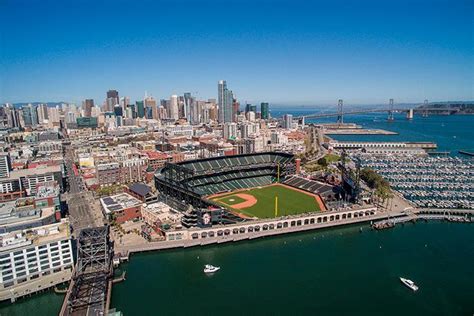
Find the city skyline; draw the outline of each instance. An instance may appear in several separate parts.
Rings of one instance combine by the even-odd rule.
[[[29,2],[23,6],[21,2],[3,2],[1,11],[2,37],[2,57],[0,63],[0,102],[64,101],[76,103],[93,98],[99,106],[105,98],[104,91],[111,89],[122,91],[133,100],[140,100],[147,90],[157,99],[166,98],[173,94],[192,93],[200,99],[217,98],[215,87],[217,80],[228,80],[236,97],[242,102],[299,105],[333,104],[339,97],[349,104],[368,104],[385,103],[391,96],[399,102],[421,102],[425,99],[442,101],[455,100],[472,100],[473,62],[472,28],[470,24],[473,3],[468,1],[408,2],[381,3],[366,1],[358,4],[294,3],[280,1],[277,6],[270,2],[229,2],[224,9],[213,2],[143,2],[139,4],[116,2],[66,4],[57,2]],[[112,16],[131,17],[112,22],[102,18],[106,12]],[[132,16],[140,16],[140,23],[133,23]],[[232,12],[232,19],[222,12]],[[41,23],[35,22],[40,15]]]
[[[152,315],[158,313],[176,315],[291,315],[402,314],[470,314],[473,289],[474,234],[465,227],[474,222],[474,128],[474,52],[474,0],[135,0],[0,0],[0,315]],[[445,267],[457,267],[452,274]]]

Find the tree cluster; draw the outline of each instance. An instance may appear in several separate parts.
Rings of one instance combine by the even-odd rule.
[[[383,178],[383,177],[373,170],[369,168],[365,168],[360,171],[360,177],[370,188],[375,190],[375,194],[384,201],[391,197],[391,193],[390,186],[389,182]]]

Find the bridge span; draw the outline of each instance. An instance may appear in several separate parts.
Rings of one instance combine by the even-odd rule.
[[[445,113],[451,114],[455,113],[460,110],[456,108],[451,109],[439,108],[416,108],[412,109],[404,108],[395,109],[381,108],[375,109],[359,110],[343,112],[323,113],[317,113],[298,116],[294,118],[299,120],[304,119],[308,119],[321,118],[334,117],[341,118],[347,115],[353,115],[373,113],[382,113],[387,112],[388,114],[393,113],[407,113],[411,111],[415,113],[420,113],[425,116],[431,113]]]
[[[84,315],[88,316],[97,315],[105,315],[109,308],[112,285],[113,271],[112,259],[113,257],[113,245],[110,239],[110,233],[109,226],[98,227],[82,229],[77,240],[77,262],[74,270],[74,274],[69,286],[59,315],[63,316]]]

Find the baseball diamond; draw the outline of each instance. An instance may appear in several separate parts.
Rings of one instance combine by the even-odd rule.
[[[253,217],[264,218],[272,218],[276,216],[283,216],[325,210],[325,206],[318,195],[303,191],[292,187],[277,183],[266,186],[240,190],[229,193],[216,194],[208,197],[208,199],[237,213]],[[277,209],[275,212],[275,203],[277,203]],[[277,196],[278,202],[275,201]]]

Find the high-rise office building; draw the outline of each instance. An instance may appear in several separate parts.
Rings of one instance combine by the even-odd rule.
[[[289,129],[291,129],[293,124],[293,115],[289,114],[285,114],[283,117],[283,122],[284,128]]]
[[[218,83],[218,104],[219,110],[218,121],[221,123],[225,122],[224,121],[224,111],[225,95],[227,88],[226,81],[224,80],[220,80]]]
[[[251,107],[252,105],[247,103],[245,107],[245,111],[246,113],[251,111]]]
[[[233,99],[232,110],[232,120],[233,122],[237,122],[237,116],[239,112],[240,104],[237,100],[238,99]]]
[[[123,117],[123,111],[122,107],[118,104],[116,105],[115,105],[114,109],[114,113],[116,117]]]
[[[0,127],[9,127],[8,124],[8,113],[7,105],[3,105],[5,106],[0,106]]]
[[[106,106],[104,110],[106,112],[112,112],[114,109],[115,105],[119,104],[120,102],[119,95],[117,90],[108,90],[106,96],[107,96],[106,101]]]
[[[29,104],[26,106],[22,107],[23,119],[25,127],[26,126],[33,127],[37,125],[38,125],[38,119],[36,106],[32,105],[33,104]]]
[[[202,119],[201,121],[202,115],[202,110],[206,103],[207,102],[203,101],[193,100],[192,104],[191,105],[191,117],[190,117],[192,125],[193,124],[197,124],[202,123]]]
[[[59,126],[60,120],[60,112],[59,107],[53,107],[55,108],[50,107],[46,110],[48,110],[48,119],[50,126]]]
[[[68,111],[70,112],[67,112],[65,119],[67,124],[72,124],[76,123],[76,121],[77,117],[75,112],[74,112]]]
[[[94,106],[94,100],[92,99],[86,99],[83,103],[84,118],[85,117],[91,117],[92,113],[92,109]]]
[[[117,90],[110,90],[108,91],[107,92],[107,99],[110,98],[111,98],[115,99],[117,105],[118,103],[119,105],[119,94]]]
[[[38,123],[41,124],[47,122],[48,118],[48,108],[47,104],[39,104],[37,107]]]
[[[232,113],[233,95],[232,91],[227,89],[227,85],[225,80],[218,81],[218,93],[219,119],[219,123],[232,122]]]
[[[13,128],[17,128],[21,127],[20,120],[20,114],[19,110],[15,108],[9,104],[7,104],[7,105],[4,109],[7,116],[7,123],[8,127]]]
[[[261,105],[261,118],[264,119],[269,119],[269,104],[265,102],[262,102]]]
[[[250,111],[255,113],[256,115],[257,111],[257,105],[250,105]]]
[[[176,120],[178,120],[179,116],[178,100],[178,96],[177,95],[173,95],[170,97],[169,112],[169,118]]]
[[[193,101],[193,97],[192,99],[191,93],[187,92],[188,93],[184,93],[184,117],[188,120],[186,121],[191,122],[191,108]]]
[[[145,115],[147,119],[158,119],[158,115],[157,102],[152,96],[149,96],[144,99],[145,104]]]
[[[185,112],[185,101],[183,96],[179,96],[178,99],[178,118],[184,118],[186,117]]]
[[[120,98],[120,106],[122,107],[124,116],[126,116],[131,113],[128,109],[129,109],[130,102],[130,98],[126,96]],[[131,116],[130,117],[131,119]]]
[[[138,118],[144,118],[145,116],[145,114],[144,101],[136,101],[136,114]]]

